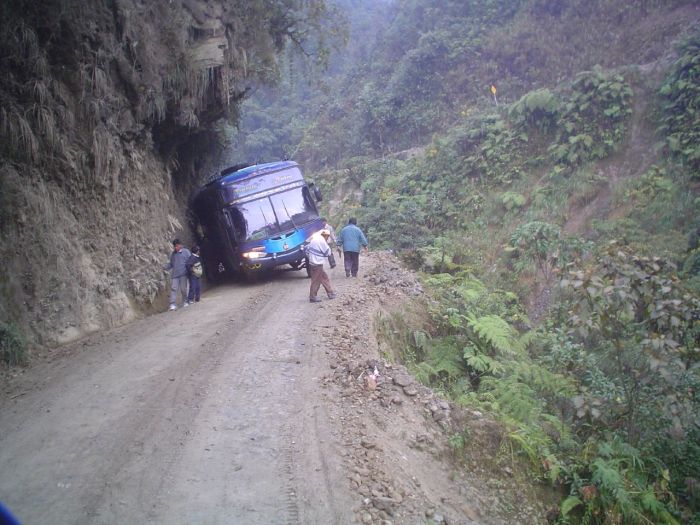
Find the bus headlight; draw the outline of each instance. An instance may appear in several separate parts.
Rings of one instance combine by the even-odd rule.
[[[242,253],[242,257],[249,259],[256,259],[264,257],[268,254],[264,252],[255,251],[251,251],[253,252],[246,252]]]

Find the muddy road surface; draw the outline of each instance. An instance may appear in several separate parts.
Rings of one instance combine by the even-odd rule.
[[[312,328],[327,311],[308,302],[308,280],[302,272],[285,272],[253,285],[224,285],[205,293],[202,302],[185,309],[158,314],[64,348],[5,385],[0,400],[0,499],[26,524],[126,523],[269,524],[343,524],[353,522],[352,497],[337,448],[342,447],[331,404],[321,402],[316,393],[321,366],[326,371],[322,345]]]

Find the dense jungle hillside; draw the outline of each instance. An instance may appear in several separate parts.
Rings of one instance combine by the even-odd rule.
[[[324,211],[340,227],[353,214],[368,233],[373,247],[393,249],[411,266],[421,271],[432,298],[423,306],[379,322],[388,356],[409,366],[419,378],[463,406],[495,413],[506,429],[503,447],[529,461],[532,475],[562,492],[562,505],[551,519],[560,523],[700,523],[700,405],[700,274],[700,171],[700,62],[699,3],[686,1],[446,1],[407,0],[389,4],[371,33],[373,46],[312,94],[314,103],[288,113],[314,119],[288,142],[284,151],[297,153],[333,196]],[[454,436],[455,448],[469,465],[469,427]],[[283,111],[273,104],[273,114],[258,103],[256,124]],[[253,133],[249,151],[265,151],[266,145]],[[243,126],[237,140],[245,144],[249,131]]]

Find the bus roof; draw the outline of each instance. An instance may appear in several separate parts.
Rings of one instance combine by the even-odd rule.
[[[252,177],[281,170],[287,168],[297,166],[297,163],[293,161],[280,161],[268,163],[253,165],[233,172],[225,175],[216,180],[221,186]],[[226,170],[222,170],[223,174]]]

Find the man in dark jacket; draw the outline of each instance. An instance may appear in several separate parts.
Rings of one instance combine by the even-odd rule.
[[[199,247],[195,245],[191,249],[192,254],[188,259],[186,263],[187,272],[189,283],[189,289],[187,302],[190,304],[200,301],[201,291],[201,274],[202,268],[200,258],[200,251]]]
[[[187,300],[188,284],[188,278],[186,264],[191,255],[190,251],[183,247],[182,242],[178,239],[174,239],[172,242],[174,249],[170,256],[169,262],[163,266],[163,270],[170,270],[171,274],[171,282],[170,303],[169,310],[177,310],[177,299],[178,291],[182,296],[183,306],[188,306]]]
[[[356,226],[357,222],[355,218],[350,218],[348,224],[342,229],[337,237],[337,244],[343,251],[345,259],[344,262],[346,277],[357,277],[359,266],[359,255],[362,248],[367,249],[368,242],[362,230]]]

